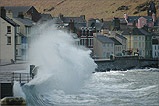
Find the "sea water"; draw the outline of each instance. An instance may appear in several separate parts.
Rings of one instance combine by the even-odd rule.
[[[30,82],[26,84],[21,87],[15,82],[14,88],[19,89],[19,95],[15,89],[14,91],[16,95],[24,97],[27,102],[27,106],[48,106],[57,105],[55,106],[67,105],[71,106],[78,105],[94,105],[98,106],[102,105],[119,106],[150,106],[159,105],[159,69],[144,69],[121,71],[115,71],[111,70],[110,72],[99,72],[93,73],[97,66],[91,58],[90,55],[91,51],[80,46],[76,45],[75,41],[71,35],[65,31],[57,30],[55,26],[50,23],[38,26],[34,28],[33,38],[32,42],[30,46],[30,50],[29,55],[31,64],[34,64],[39,67],[37,74]]]

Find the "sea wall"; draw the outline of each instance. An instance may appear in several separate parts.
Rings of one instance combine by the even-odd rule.
[[[102,59],[95,59],[96,64],[98,65],[98,69],[95,71],[102,71],[117,70],[124,70],[136,68],[152,67],[158,67],[158,60],[152,59],[143,59],[137,56],[126,56],[122,57],[115,57],[115,58],[110,60]]]

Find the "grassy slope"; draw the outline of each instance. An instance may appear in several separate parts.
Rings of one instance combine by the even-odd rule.
[[[111,20],[113,16],[114,17],[123,17],[123,14],[126,13],[130,15],[134,15],[133,13],[138,10],[134,9],[141,4],[151,0],[0,0],[0,6],[24,6],[31,5],[35,6],[38,11],[42,13],[49,13],[53,15],[51,16],[57,17],[59,14],[60,13],[64,14],[64,16],[75,16],[86,15],[86,19],[93,18],[102,18],[105,20]],[[121,5],[128,6],[129,8],[129,10],[122,10],[116,11],[118,7],[123,6]],[[137,14],[135,15],[147,15],[147,11],[144,11]],[[54,9],[52,10],[47,12],[42,10],[44,10],[44,9],[48,10],[52,8],[53,7]],[[159,2],[159,0],[156,0],[156,7]]]

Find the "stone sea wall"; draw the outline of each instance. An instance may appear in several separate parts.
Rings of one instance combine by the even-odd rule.
[[[95,61],[98,66],[98,69],[95,71],[103,71],[118,70],[124,70],[122,71],[129,69],[137,68],[152,67],[158,67],[159,64],[157,63],[159,63],[157,59],[143,59],[137,56],[126,56],[124,57],[115,57],[115,58],[111,60],[97,59]]]

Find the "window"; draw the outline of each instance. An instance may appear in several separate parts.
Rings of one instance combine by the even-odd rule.
[[[107,56],[106,55],[105,51],[104,53],[103,51],[103,57]]]
[[[113,48],[113,44],[111,44],[112,49]]]
[[[155,55],[156,57],[156,53],[155,51]]]
[[[10,34],[11,32],[11,26],[7,26],[7,34]]]
[[[139,48],[141,48],[141,42],[139,42]]]
[[[140,49],[139,53],[140,57],[142,55],[142,51]]]
[[[7,44],[11,44],[11,37],[7,37]]]
[[[143,25],[144,24],[144,20],[142,20]]]
[[[144,40],[144,36],[142,36],[142,40]]]
[[[103,48],[105,48],[105,44],[103,44]]]
[[[19,33],[20,33],[20,27],[16,27],[16,32]]]
[[[137,42],[134,42],[134,48],[137,48]]]
[[[137,40],[137,37],[134,37],[134,40]]]
[[[109,44],[107,44],[107,48],[109,48]]]
[[[156,44],[155,46],[155,51],[156,49]]]
[[[16,49],[16,55],[18,55],[18,49]]]
[[[141,40],[141,37],[139,37],[139,40]]]

